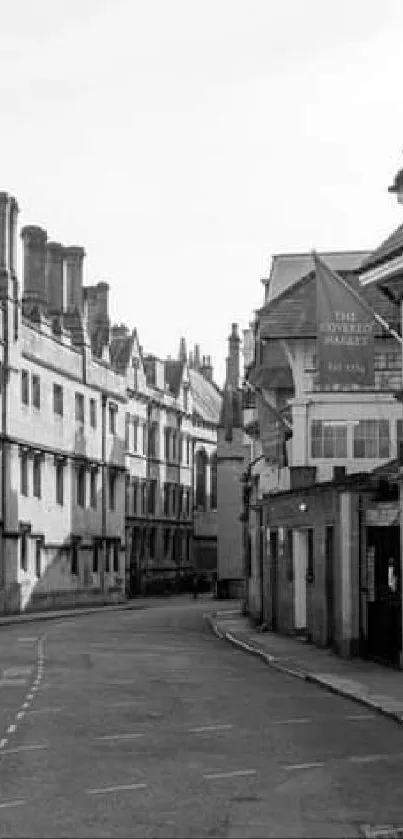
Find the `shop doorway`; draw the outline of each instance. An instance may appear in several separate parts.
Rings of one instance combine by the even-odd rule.
[[[307,566],[308,544],[308,530],[294,530],[293,535],[294,542],[293,546],[294,566],[293,570],[294,584],[294,627],[296,632],[303,633],[306,631],[307,623],[307,593],[306,586]]]
[[[326,572],[326,596],[327,618],[327,646],[332,647],[335,640],[335,610],[334,587],[334,527],[331,525],[326,527],[325,540]]]
[[[277,530],[270,530],[269,545],[270,543],[270,577],[271,599],[271,629],[276,632],[278,625],[278,590],[277,592],[278,584],[278,534]]]
[[[387,526],[366,526],[366,580],[367,602],[367,653],[369,657],[398,666],[401,649],[401,583],[400,560],[400,528],[396,524]]]

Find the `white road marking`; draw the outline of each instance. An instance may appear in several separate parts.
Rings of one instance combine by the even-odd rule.
[[[0,741],[0,748],[4,748],[4,746],[8,743],[7,738],[2,738]]]
[[[402,759],[403,757],[403,752],[399,753],[379,754],[372,755],[356,756],[352,756],[348,758],[351,762],[356,763],[368,763],[385,760]]]
[[[324,762],[312,762],[310,763],[305,763],[285,766],[284,768],[289,771],[296,770],[310,769],[324,766]]]
[[[129,734],[106,735],[95,738],[95,740],[102,741],[127,740],[140,738],[146,736],[146,733],[127,733]]]
[[[17,726],[14,724],[8,726],[6,733],[9,734],[15,733]]]
[[[32,670],[31,666],[25,667],[11,667],[4,670],[3,674],[5,678],[19,677],[26,676],[30,674]]]
[[[29,708],[30,702],[26,701],[25,701],[22,706],[23,709],[25,709]]]
[[[0,688],[3,687],[8,687],[23,686],[25,685],[27,680],[22,678],[2,678],[0,681]]]
[[[189,728],[188,731],[194,733],[198,733],[223,730],[231,729],[233,725],[225,724],[221,724],[223,725],[217,724],[219,725],[198,726],[200,727]]]
[[[106,787],[98,789],[93,789],[87,790],[87,795],[92,795],[110,793],[131,790],[145,789],[148,785],[143,783],[137,783],[139,784],[123,785],[110,787]]]
[[[0,807],[1,809],[11,807],[22,806],[26,804],[26,800],[16,800],[14,801],[4,802],[0,803]]]
[[[137,704],[142,703],[146,700],[142,700],[135,699],[128,701],[124,701],[108,704],[101,706],[105,709],[112,709],[117,708],[132,707]]]
[[[281,720],[277,720],[271,721],[270,725],[278,725],[297,724],[301,724],[313,722],[311,718],[291,718],[289,719]]]
[[[344,718],[351,721],[362,720],[371,720],[375,718],[377,716],[374,714],[357,714],[355,715],[348,715]]]
[[[33,693],[29,693],[28,695],[27,693],[27,699],[32,701],[34,697],[33,698]]]
[[[18,640],[20,642],[34,642],[38,640],[37,637],[37,636],[32,637],[30,636],[19,637]]]
[[[225,778],[246,776],[255,775],[257,770],[234,770],[236,771],[222,772],[218,773],[204,774],[203,777],[210,780]]]
[[[16,714],[16,719],[21,719],[25,716],[25,712],[23,709]]]
[[[30,710],[26,712],[31,715],[36,715],[46,713],[53,713],[60,712],[64,709],[61,707],[46,707],[46,708]],[[28,707],[28,703],[25,703],[27,706]]]
[[[4,750],[2,754],[7,754],[16,753],[24,751],[42,750],[48,748],[48,744],[35,744],[31,745],[27,745],[13,748],[13,749]]]

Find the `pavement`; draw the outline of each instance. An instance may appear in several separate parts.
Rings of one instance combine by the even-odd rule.
[[[263,666],[255,656],[246,655],[215,637],[203,615],[212,617],[218,606],[215,601],[172,598],[142,610],[119,609],[66,619],[2,626],[0,650],[0,837],[123,837],[163,839],[295,837],[373,837],[402,835],[403,815],[401,776],[403,761],[403,731],[393,721],[276,668]],[[241,616],[227,615],[228,625]]]
[[[240,606],[207,616],[210,624],[216,635],[249,653],[258,657],[271,667],[358,702],[363,705],[386,716],[403,725],[403,672],[376,663],[355,658],[348,660],[342,659],[328,649],[319,649],[301,637],[294,636],[290,637],[267,631],[262,632],[252,625],[248,617],[241,614]]]

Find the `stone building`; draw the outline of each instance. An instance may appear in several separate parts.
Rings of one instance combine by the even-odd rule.
[[[0,527],[0,613],[81,603],[111,602],[145,589],[149,576],[189,574],[193,566],[194,501],[202,499],[197,517],[209,516],[216,497],[214,463],[221,395],[214,382],[210,358],[200,359],[199,347],[189,361],[182,341],[178,360],[162,360],[143,352],[136,330],[111,325],[108,306],[109,286],[104,282],[85,287],[83,280],[85,251],[80,247],[68,247],[49,241],[45,230],[30,225],[22,230],[23,254],[23,284],[16,270],[18,204],[11,195],[0,193],[0,363],[1,446]],[[204,528],[214,544],[214,528],[211,523]]]

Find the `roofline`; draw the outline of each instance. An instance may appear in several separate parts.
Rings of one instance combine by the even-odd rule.
[[[297,258],[306,257],[312,257],[312,252],[279,252],[271,255],[272,262],[271,264],[269,277],[261,278],[261,284],[266,285],[270,282],[273,270],[273,264],[276,259],[287,258],[293,257]],[[324,257],[355,255],[366,255],[370,256],[372,250],[368,249],[363,250],[359,249],[351,250],[331,251],[325,250],[317,251],[318,255]],[[349,269],[354,271],[359,269]]]

